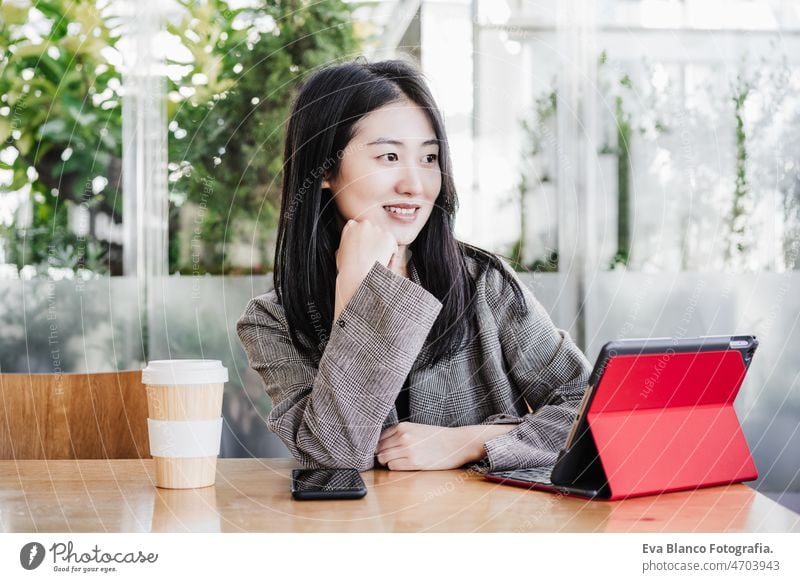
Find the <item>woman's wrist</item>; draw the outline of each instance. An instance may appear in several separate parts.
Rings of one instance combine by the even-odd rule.
[[[341,313],[347,305],[354,294],[358,286],[352,287],[352,278],[342,274],[339,274],[336,279],[335,286],[334,317],[334,322],[338,319]]]
[[[466,463],[479,461],[487,456],[486,450],[484,444],[488,441],[496,437],[515,429],[518,425],[514,424],[504,424],[500,425],[473,425],[455,428],[463,434],[463,438],[465,442],[466,458]]]

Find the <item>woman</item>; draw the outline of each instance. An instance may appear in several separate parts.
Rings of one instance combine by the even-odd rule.
[[[269,429],[280,437],[297,460],[308,467],[351,467],[363,471],[379,464],[394,470],[449,469],[472,463],[483,471],[553,464],[584,393],[589,372],[588,362],[567,334],[556,329],[545,311],[507,265],[491,254],[456,240],[452,232],[457,203],[443,121],[420,72],[402,60],[372,63],[357,62],[321,69],[306,82],[293,105],[286,138],[282,203],[275,260],[274,290],[251,301],[236,327],[252,367],[261,374],[273,406],[267,420]]]

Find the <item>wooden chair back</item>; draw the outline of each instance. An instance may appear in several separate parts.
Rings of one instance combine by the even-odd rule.
[[[148,412],[146,391],[141,381],[141,370],[91,374],[0,374],[0,459],[8,460],[15,459],[107,459],[150,458],[147,425]]]

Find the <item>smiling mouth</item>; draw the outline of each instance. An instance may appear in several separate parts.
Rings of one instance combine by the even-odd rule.
[[[384,206],[383,208],[392,214],[400,216],[413,216],[419,211],[419,207],[415,207],[409,208],[393,206]]]

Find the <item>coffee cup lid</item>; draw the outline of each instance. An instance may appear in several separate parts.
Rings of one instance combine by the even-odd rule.
[[[142,383],[148,385],[179,385],[224,383],[228,381],[228,371],[222,364],[220,360],[157,360],[148,362],[147,366],[142,372]]]

